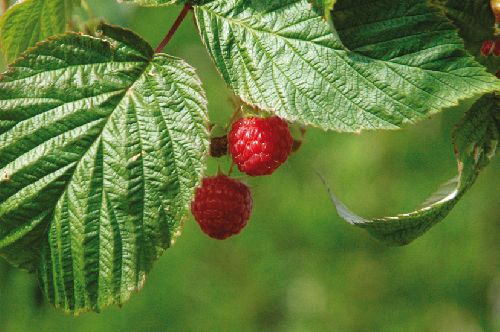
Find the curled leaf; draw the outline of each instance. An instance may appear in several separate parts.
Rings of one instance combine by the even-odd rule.
[[[458,175],[440,187],[438,191],[423,203],[422,207],[412,212],[391,217],[368,219],[361,217],[353,212],[329,189],[330,196],[339,216],[349,223],[365,229],[375,237],[389,245],[406,245],[423,234],[433,226],[444,219],[470,187],[474,184],[481,170],[492,160],[495,155],[500,136],[500,102],[492,95],[487,95],[480,99],[468,112],[456,128],[453,137],[458,167]]]

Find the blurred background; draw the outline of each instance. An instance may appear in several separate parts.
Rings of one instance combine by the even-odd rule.
[[[254,209],[252,219],[242,234],[222,242],[205,237],[191,218],[186,222],[183,234],[174,248],[168,250],[153,269],[143,290],[121,308],[113,307],[99,314],[90,313],[75,318],[56,310],[43,302],[34,276],[10,267],[0,260],[0,332],[23,331],[261,331],[500,331],[500,236],[499,161],[489,166],[447,219],[409,246],[398,248],[385,247],[362,230],[346,224],[337,215],[316,172],[323,175],[346,203],[355,211],[366,217],[396,214],[413,210],[442,183],[456,175],[456,164],[451,143],[451,131],[463,114],[464,108],[447,111],[418,125],[394,132],[370,132],[357,135],[308,130],[303,148],[271,177],[253,179],[241,177],[254,191]],[[231,94],[219,77],[198,36],[192,20],[188,18],[165,51],[183,58],[198,70],[207,93],[211,120],[224,126],[232,111]],[[130,27],[156,46],[166,33],[181,8],[176,6],[159,9],[142,9],[109,1],[92,0],[90,4],[96,16],[102,16],[112,23]],[[215,174],[218,164],[213,159],[210,163],[210,175]],[[222,169],[227,169],[227,161],[222,161]]]

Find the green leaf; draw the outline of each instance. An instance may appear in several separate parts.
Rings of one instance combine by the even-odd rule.
[[[459,200],[473,184],[481,171],[494,157],[500,136],[500,102],[492,95],[487,95],[478,101],[466,115],[456,129],[454,135],[454,143],[458,166],[458,176],[446,183],[434,194],[416,211],[391,217],[372,219],[366,219],[353,213],[330,191],[331,197],[339,215],[349,223],[366,229],[375,237],[389,245],[405,245],[417,238],[446,217]]]
[[[493,33],[495,21],[493,13],[492,13],[489,0],[432,0],[432,5],[442,11],[453,23],[459,30],[460,35],[464,40],[466,48],[471,54],[475,56],[478,61],[489,69],[491,73],[496,73],[500,67],[500,57],[491,56],[487,57],[482,56],[480,52],[482,43],[486,40],[494,40],[495,38]]]
[[[325,19],[329,19],[330,18],[330,14],[337,0],[310,0],[311,3],[314,9],[318,11]]]
[[[133,292],[141,287],[154,262],[176,239],[196,187],[201,179],[208,147],[206,99],[200,83],[193,69],[181,60],[164,54],[155,54],[148,44],[130,31],[104,25],[102,38],[71,34],[60,36],[38,45],[13,64],[0,81],[0,254],[15,265],[38,271],[42,287],[48,299],[58,307],[77,312],[100,309],[113,303],[122,304]]]
[[[466,53],[454,27],[440,14],[428,8],[424,0],[404,0],[395,5],[392,0],[368,1],[357,0],[338,2],[335,8],[333,20],[337,26],[340,37],[312,10],[307,0],[278,0],[268,1],[220,0],[194,9],[202,39],[225,81],[247,103],[276,114],[290,121],[340,131],[355,132],[364,129],[396,129],[407,123],[414,123],[446,108],[457,104],[460,100],[500,89],[500,82]]]
[[[164,6],[178,4],[184,4],[188,3],[194,6],[206,4],[215,0],[117,0],[118,2],[123,3],[134,3],[141,6],[152,6],[150,7]]]
[[[12,61],[28,48],[33,46],[38,42],[47,38],[64,32],[71,14],[75,1],[73,0],[25,0],[10,7],[0,20],[0,42],[5,57],[8,62]]]

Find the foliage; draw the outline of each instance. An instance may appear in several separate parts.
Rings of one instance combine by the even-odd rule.
[[[133,291],[141,287],[153,263],[178,235],[193,193],[203,175],[208,147],[208,127],[205,95],[195,71],[181,59],[155,52],[150,45],[130,30],[102,24],[98,36],[70,33],[60,35],[70,24],[74,0],[28,0],[11,7],[0,20],[0,39],[7,61],[13,61],[0,81],[0,254],[15,265],[38,273],[44,293],[54,305],[76,313],[125,302]],[[475,48],[483,33],[469,32],[488,30],[475,18],[488,16],[487,1],[474,2],[442,1],[406,0],[402,2],[349,0],[339,1],[330,17],[335,1],[280,0],[266,1],[236,0],[195,1],[173,0],[129,0],[140,5],[157,6],[180,4],[193,7],[202,42],[226,83],[243,102],[264,113],[272,113],[298,125],[345,132],[359,132],[366,129],[397,129],[417,122],[468,99],[483,97],[461,122],[455,137],[460,174],[452,189],[414,213],[393,218],[366,220],[353,215],[332,195],[341,216],[391,244],[407,244],[443,218],[475,180],[479,172],[494,155],[498,134],[498,102],[492,93],[500,89],[500,81],[490,73],[498,63],[474,59]],[[469,16],[459,10],[477,13]]]
[[[330,194],[340,216],[350,223],[365,228],[376,237],[391,245],[405,245],[424,233],[431,227],[446,217],[455,205],[475,181],[480,172],[495,155],[498,142],[500,129],[499,114],[499,99],[492,94],[484,97],[473,106],[457,127],[454,137],[454,143],[458,166],[458,176],[441,186],[438,191],[425,201],[419,209],[413,212],[390,217],[367,220],[351,212],[337,197],[331,190]],[[496,57],[489,58],[481,57],[479,52],[482,41],[492,38],[492,29],[494,21],[487,1],[477,1],[473,2],[449,0],[443,2],[435,1],[432,5],[440,10],[457,26],[468,50],[480,61],[492,71],[500,67],[500,59]]]
[[[251,2],[246,6],[242,0],[217,1],[194,9],[202,38],[211,56],[226,82],[244,101],[293,122],[341,131],[355,132],[365,129],[396,129],[407,123],[413,123],[443,109],[457,104],[459,100],[473,97],[498,88],[500,83],[465,53],[455,30],[445,19],[435,14],[420,0],[405,1],[389,12],[375,8],[368,11],[356,1],[339,2],[336,10],[342,18],[333,21],[343,32],[343,37],[350,42],[348,49],[320,17],[310,10],[306,1],[289,1]],[[390,7],[391,0],[375,2],[379,7],[381,2]]]
[[[151,47],[130,31],[102,25],[102,38],[97,38],[68,34],[40,44],[13,64],[0,83],[3,109],[0,114],[1,170],[3,176],[0,189],[2,227],[0,247],[2,255],[17,266],[38,271],[44,291],[54,304],[76,312],[87,309],[98,310],[107,304],[124,302],[133,290],[141,286],[147,273],[162,251],[174,242],[196,187],[201,179],[208,142],[206,127],[206,100],[194,70],[181,60],[162,54],[154,55]],[[24,89],[28,83],[33,89]]]
[[[3,15],[0,21],[0,43],[5,57],[9,62],[12,61],[28,48],[35,45],[35,43],[54,35],[59,34],[64,32],[69,21],[73,8],[77,4],[77,0],[25,0],[14,5]]]
[[[470,110],[455,130],[454,137],[454,143],[458,167],[458,176],[450,180],[428,199],[422,205],[417,211],[392,217],[367,220],[352,213],[331,191],[330,194],[340,216],[350,223],[366,229],[377,238],[391,245],[402,245],[407,244],[426,232],[429,228],[446,217],[459,200],[476,180],[480,172],[491,160],[495,155],[500,136],[500,102],[492,95],[487,95],[477,102]]]

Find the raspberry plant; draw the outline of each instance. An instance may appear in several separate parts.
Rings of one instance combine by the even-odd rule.
[[[495,76],[500,67],[499,58],[492,52],[480,54],[484,41],[499,39],[498,0],[379,0],[367,2],[362,0],[268,0],[123,0],[145,6],[182,5],[180,16],[156,51],[133,31],[102,23],[92,35],[92,24],[75,24],[73,9],[88,6],[84,0],[27,0],[11,5],[0,20],[0,42],[9,67],[0,80],[0,255],[16,266],[37,274],[47,299],[56,306],[72,312],[97,311],[111,304],[123,304],[143,283],[155,260],[176,241],[196,190],[203,177],[210,139],[207,103],[201,82],[192,67],[182,60],[162,52],[185,17],[192,12],[203,43],[223,79],[246,106],[263,116],[278,116],[291,124],[344,132],[397,129],[418,122],[466,100],[477,100],[455,130],[454,139],[459,175],[443,187],[418,210],[393,217],[366,219],[352,213],[331,191],[331,196],[340,216],[348,222],[361,227],[388,244],[401,245],[409,243],[445,217],[495,155],[500,131],[499,81]]]

